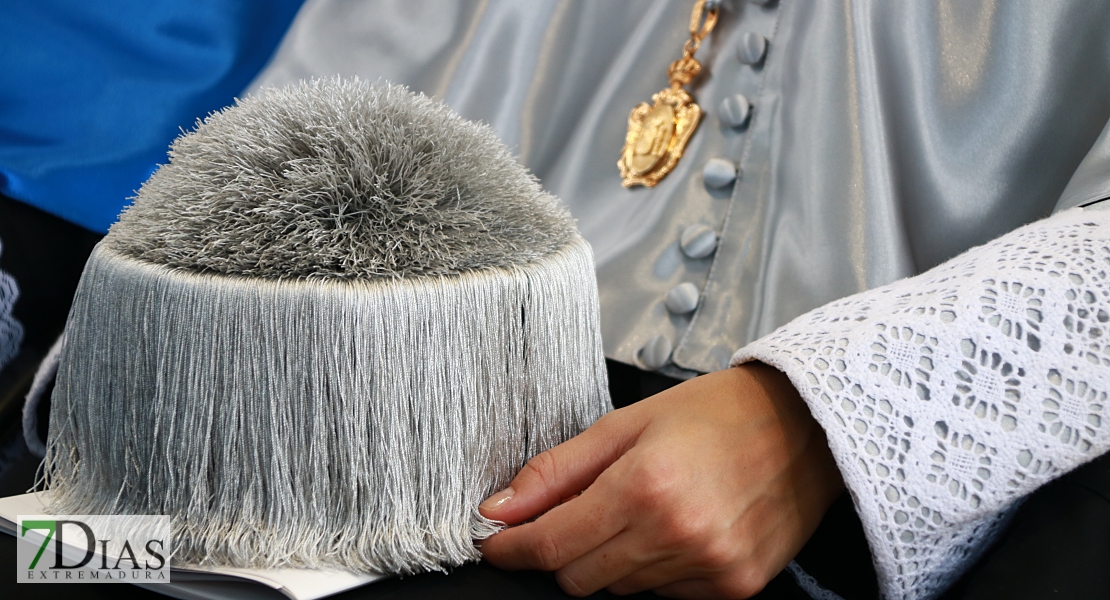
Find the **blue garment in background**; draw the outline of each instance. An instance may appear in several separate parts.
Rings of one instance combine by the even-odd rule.
[[[266,64],[304,0],[37,0],[33,1],[1,0],[0,19],[0,192],[97,232],[105,232],[142,183],[166,157],[167,146],[183,129],[190,129],[197,119],[231,103]]]

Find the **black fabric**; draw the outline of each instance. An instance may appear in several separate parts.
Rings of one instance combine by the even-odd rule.
[[[869,599],[878,598],[878,582],[871,560],[870,550],[859,518],[849,494],[845,492],[832,504],[814,534],[802,549],[795,560],[806,572],[817,580],[821,586],[836,593],[846,600]]]
[[[0,372],[0,473],[12,458],[2,449],[15,442],[16,438],[22,439],[22,410],[25,397],[31,386],[36,369],[42,357],[33,351],[21,350]]]
[[[1110,597],[1110,455],[1105,455],[1037,490],[1027,499],[997,543],[973,569],[945,595],[944,600],[989,600],[998,598],[1033,599],[1105,600]]]
[[[19,444],[22,437],[21,414],[25,396],[30,387],[37,366],[62,331],[84,264],[100,236],[25,204],[0,195],[0,242],[4,246],[0,255],[0,268],[15,279],[20,292],[12,314],[23,325],[24,337],[20,350],[13,360],[0,371],[0,472],[7,467],[14,453],[2,450]],[[40,408],[40,435],[45,437],[49,407],[48,400]]]
[[[12,314],[25,326],[24,346],[43,356],[63,330],[68,311],[84,265],[94,246],[102,236],[25,204],[0,195],[0,241],[3,245],[3,251],[0,255],[0,268],[14,277],[20,289],[20,295]]]
[[[633,366],[607,359],[606,364],[610,394],[614,407],[621,408],[663,391],[680,383],[682,381],[654,372],[645,372]]]

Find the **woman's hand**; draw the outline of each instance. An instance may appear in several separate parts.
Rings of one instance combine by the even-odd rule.
[[[758,592],[800,551],[843,486],[822,431],[787,378],[772,367],[753,363],[698,377],[631,406],[609,413],[580,435],[530,460],[507,489],[488,498],[479,509],[485,516],[514,526],[543,513],[537,520],[502,531],[481,543],[485,559],[499,568],[555,570],[561,588],[573,595],[586,595],[605,587],[618,595],[651,589],[665,596],[746,598]]]

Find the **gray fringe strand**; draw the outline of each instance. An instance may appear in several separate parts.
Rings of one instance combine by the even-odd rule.
[[[286,566],[339,568],[361,572],[410,573],[444,568],[480,558],[472,540],[491,536],[502,525],[479,516],[476,506],[487,495],[506,486],[527,459],[579,433],[611,408],[599,333],[596,283],[589,245],[577,237],[559,250],[528,265],[489,268],[453,275],[344,281],[264,280],[174,270],[124,256],[102,241],[88,261],[71,312],[53,400],[44,482],[54,492],[50,512],[74,514],[167,514],[173,518],[177,562],[262,568]]]
[[[61,355],[61,349],[64,343],[64,334],[57,339],[41,362],[35,373],[31,387],[26,396],[22,412],[22,423],[24,440],[31,453],[40,459],[45,456],[46,448],[45,444],[38,434],[38,413],[40,403],[50,384],[54,381]]]

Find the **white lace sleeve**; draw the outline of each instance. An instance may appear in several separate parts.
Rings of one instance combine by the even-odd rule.
[[[804,315],[734,354],[732,365],[758,359],[787,373],[824,429],[861,518],[871,548],[883,596],[887,598],[931,598],[937,596],[975,560],[1005,520],[1016,501],[1044,483],[1108,451],[1110,439],[1104,413],[1110,381],[1110,209],[1071,209],[1013,232],[955,258],[926,273],[834,302]]]
[[[4,368],[11,359],[18,353],[23,337],[23,330],[21,325],[12,315],[12,310],[19,294],[15,280],[4,271],[0,271],[0,369]],[[0,254],[4,251],[0,242]]]

